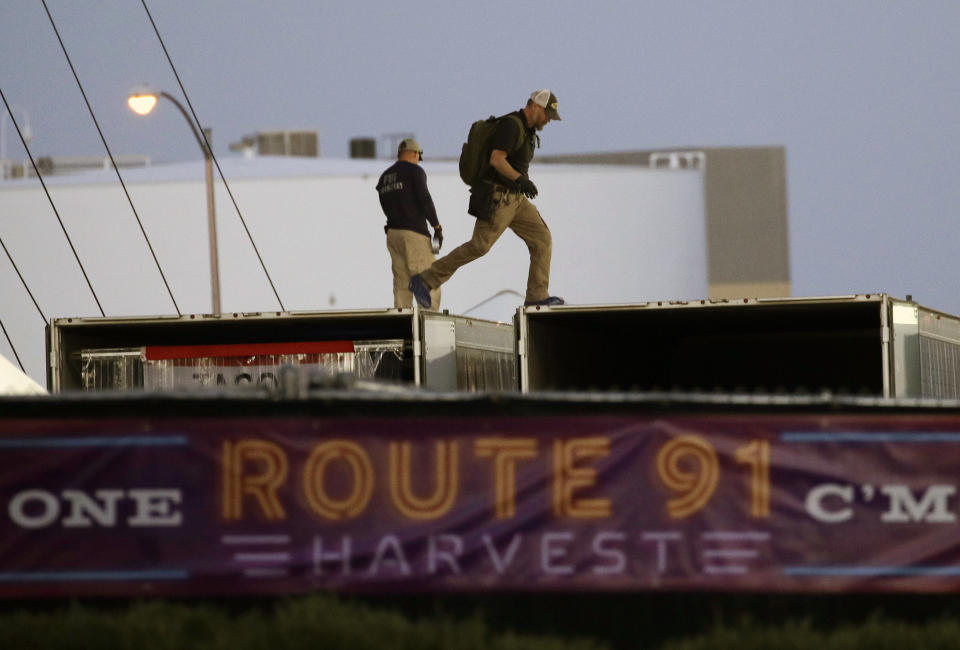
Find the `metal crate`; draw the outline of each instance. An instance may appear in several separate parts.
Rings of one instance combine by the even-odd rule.
[[[324,312],[282,312],[169,317],[53,319],[48,327],[48,387],[54,392],[70,390],[188,390],[249,384],[277,385],[282,367],[293,366],[304,372],[348,373],[362,379],[388,380],[441,390],[514,390],[518,388],[513,325],[415,309]]]

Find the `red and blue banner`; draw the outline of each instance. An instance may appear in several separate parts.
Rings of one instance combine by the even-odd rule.
[[[942,592],[960,590],[960,532],[956,486],[960,476],[960,417],[931,414],[753,414],[454,417],[219,417],[100,419],[0,419],[0,595],[201,595],[294,593],[316,589],[425,592],[697,590],[795,592],[876,591]]]

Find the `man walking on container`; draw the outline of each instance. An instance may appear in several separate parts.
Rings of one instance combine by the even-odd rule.
[[[543,89],[533,92],[524,108],[500,118],[490,140],[489,167],[480,186],[471,188],[469,213],[477,218],[472,239],[435,262],[427,269],[411,277],[409,287],[421,306],[428,308],[432,305],[430,292],[440,287],[462,266],[486,254],[508,226],[526,243],[530,253],[530,264],[524,305],[563,305],[564,300],[548,293],[552,245],[550,232],[535,206],[528,200],[537,196],[539,190],[526,175],[540,137],[536,134],[551,120],[560,120],[557,98],[549,89]]]
[[[434,240],[438,251],[443,239],[442,228],[438,220],[433,200],[427,188],[426,174],[419,164],[422,159],[422,149],[416,140],[407,137],[398,146],[398,160],[381,175],[376,187],[382,209],[387,219],[385,227],[387,246],[391,259],[393,278],[394,307],[407,308],[412,306],[413,295],[408,288],[411,276],[429,268],[435,259],[426,222],[434,228]],[[428,298],[435,308],[439,308],[441,294],[438,288],[428,293]]]

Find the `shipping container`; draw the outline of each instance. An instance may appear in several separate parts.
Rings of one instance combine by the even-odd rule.
[[[363,379],[389,380],[438,390],[499,391],[518,389],[514,325],[416,309],[376,310],[244,313],[116,318],[62,318],[52,320],[47,328],[48,388],[53,392],[80,390],[193,390],[249,384],[278,385],[282,367],[299,367],[301,377],[345,373]]]
[[[741,393],[815,393],[823,391],[845,394],[891,397],[960,398],[960,318],[883,294],[861,294],[835,297],[654,302],[625,305],[524,308],[517,313],[518,359],[522,392],[566,390],[715,391]]]

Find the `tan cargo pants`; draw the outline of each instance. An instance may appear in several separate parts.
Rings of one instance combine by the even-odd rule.
[[[430,238],[422,234],[408,230],[391,228],[387,230],[386,238],[388,252],[390,253],[393,277],[394,308],[410,308],[413,304],[413,295],[408,288],[410,277],[427,269],[434,262],[435,257],[432,251]],[[432,304],[431,309],[439,311],[441,292],[438,288],[430,292]]]
[[[477,219],[471,240],[458,247],[435,262],[421,274],[426,284],[432,288],[440,287],[462,266],[486,254],[504,231],[508,227],[525,242],[530,253],[530,260],[525,301],[541,301],[549,296],[549,281],[552,250],[552,238],[549,230],[535,206],[523,194],[495,190],[493,197],[495,208],[490,220]]]

